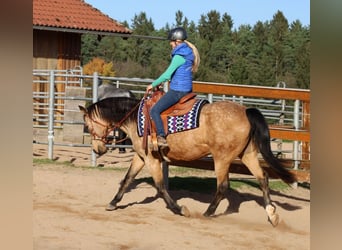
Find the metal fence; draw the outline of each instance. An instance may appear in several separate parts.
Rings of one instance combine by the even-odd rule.
[[[84,75],[80,67],[75,69],[62,71],[50,70],[33,70],[33,84],[41,86],[33,91],[33,113],[34,129],[47,129],[47,134],[46,139],[40,140],[34,138],[33,143],[44,144],[48,144],[49,148],[48,153],[48,158],[53,160],[53,145],[61,145],[75,147],[91,147],[89,143],[78,143],[55,142],[54,138],[56,128],[61,132],[66,124],[77,125],[83,124],[83,120],[69,120],[65,119],[65,112],[68,111],[65,106],[64,101],[69,100],[83,100],[88,104],[98,101],[97,91],[99,84],[103,83],[112,84],[119,88],[127,89],[133,92],[138,98],[142,98],[145,92],[146,86],[151,83],[153,79],[128,78],[122,77],[109,77],[99,76],[96,72],[92,75]],[[288,125],[289,126],[300,127],[303,121],[302,112],[303,108],[300,102],[288,100],[279,100],[263,98],[249,98],[241,96],[232,96],[215,94],[204,94],[198,93],[198,97],[207,99],[211,102],[223,100],[230,100],[234,102],[238,102],[248,107],[252,106],[258,108],[263,114],[270,124]],[[84,97],[67,96],[65,91],[56,91],[56,84],[64,86],[64,89],[69,86],[74,86],[84,88],[86,92]],[[286,83],[280,82],[274,88],[286,88]],[[93,153],[91,165],[96,166],[96,157]],[[300,153],[300,148],[297,141],[297,146],[295,148],[294,154]],[[276,153],[286,153],[280,146]],[[131,147],[129,146],[120,146],[116,145],[113,147]],[[167,84],[163,86],[167,91]],[[87,136],[86,131],[83,135]]]

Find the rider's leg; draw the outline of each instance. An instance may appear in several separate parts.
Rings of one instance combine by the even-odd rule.
[[[150,114],[156,126],[157,138],[159,138],[159,142],[161,142],[157,144],[161,144],[163,146],[167,145],[167,143],[165,137],[166,135],[160,114],[165,110],[178,102],[181,98],[187,94],[187,92],[173,91],[175,90],[170,89],[165,95],[161,97],[161,98],[151,109]]]

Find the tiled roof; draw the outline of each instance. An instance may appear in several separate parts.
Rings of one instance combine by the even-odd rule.
[[[124,33],[128,34],[133,33],[128,28],[98,10],[82,0],[33,0],[33,25],[37,26],[70,29],[89,31],[107,32],[114,33]]]

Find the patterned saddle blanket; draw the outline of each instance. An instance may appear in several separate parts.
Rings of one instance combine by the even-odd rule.
[[[199,122],[200,112],[202,108],[205,104],[209,103],[207,100],[203,99],[197,99],[192,107],[189,112],[186,113],[182,115],[168,115],[167,118],[167,131],[164,131],[168,134],[176,133],[179,132],[196,128],[199,126]],[[137,120],[138,128],[138,134],[141,138],[144,134],[144,126],[146,119],[143,110],[145,102],[141,102],[138,111],[138,116]],[[166,128],[166,124],[164,124],[165,126],[164,127]]]

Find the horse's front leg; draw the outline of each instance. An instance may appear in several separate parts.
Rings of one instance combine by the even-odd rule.
[[[144,161],[140,158],[140,156],[136,153],[133,157],[132,162],[128,171],[125,176],[125,177],[121,182],[120,187],[117,193],[114,197],[112,201],[110,202],[106,208],[107,211],[111,211],[116,209],[117,207],[117,203],[121,201],[124,194],[129,186],[133,181],[137,175],[145,165]]]
[[[215,168],[215,172],[217,180],[217,189],[214,197],[212,201],[206,211],[203,215],[207,217],[212,216],[215,212],[219,204],[224,197],[225,199],[225,195],[229,185],[228,176],[230,161],[223,161],[215,159],[214,160]]]
[[[164,200],[170,210],[176,214],[182,215],[186,217],[190,217],[190,213],[186,206],[180,206],[172,199],[167,190],[163,178],[162,170],[160,161],[156,159],[151,160],[148,165],[149,166],[150,172],[155,184],[156,190],[157,188],[158,193]]]

